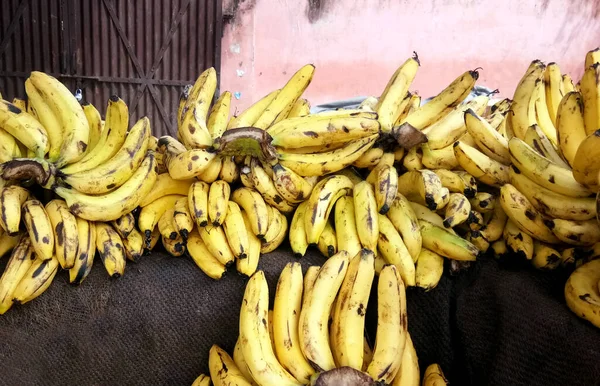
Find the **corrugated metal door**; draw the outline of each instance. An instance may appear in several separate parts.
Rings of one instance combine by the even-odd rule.
[[[222,25],[221,0],[2,0],[0,7],[0,91],[6,99],[25,96],[23,83],[31,70],[41,70],[58,77],[72,90],[82,88],[85,100],[90,101],[104,113],[109,95],[117,94],[128,103],[132,120],[145,115],[150,117],[155,135],[174,134],[176,130],[175,119],[179,95],[184,85],[192,83],[204,68],[214,66],[219,74]]]

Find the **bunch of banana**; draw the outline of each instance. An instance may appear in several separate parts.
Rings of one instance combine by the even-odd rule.
[[[253,274],[247,284],[240,312],[240,324],[239,335],[232,356],[214,344],[209,353],[210,376],[200,375],[193,384],[208,384],[210,378],[215,385],[235,384],[240,385],[306,385],[373,384],[420,385],[420,375],[417,356],[407,329],[406,295],[404,281],[394,265],[386,265],[380,273],[378,282],[374,281],[375,273],[375,257],[373,251],[362,249],[353,255],[345,251],[338,252],[319,267],[313,266],[303,275],[300,263],[288,263],[280,274],[272,310],[269,309],[269,291],[264,273],[260,270]],[[377,327],[374,347],[370,344],[365,328],[365,320],[371,289],[375,284],[377,289]]]

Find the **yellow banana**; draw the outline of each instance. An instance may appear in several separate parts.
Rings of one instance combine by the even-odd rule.
[[[198,227],[203,227],[208,225],[208,198],[210,185],[202,181],[198,181],[189,186],[188,205],[191,215]]]
[[[452,228],[466,221],[469,216],[471,212],[471,205],[469,201],[463,194],[459,193],[451,193],[450,196],[448,205],[445,208],[445,213],[444,226],[447,228]]]
[[[518,227],[516,223],[509,219],[506,224],[503,233],[503,237],[506,243],[507,249],[521,258],[531,260],[533,256],[534,246],[533,238]]]
[[[497,161],[489,157],[475,148],[457,140],[454,144],[454,151],[459,164],[467,172],[480,181],[488,185],[495,186],[501,186],[508,181],[508,167]]]
[[[362,246],[375,252],[378,244],[379,234],[378,208],[374,190],[371,184],[366,181],[363,181],[354,186],[353,194],[354,202],[355,222],[362,225],[357,226],[358,235]],[[308,223],[305,225],[308,227]]]
[[[317,246],[319,250],[324,257],[330,257],[337,253],[338,249],[337,244],[337,239],[336,232],[333,228],[329,220],[326,224],[326,226],[320,236]]]
[[[222,349],[218,345],[213,345],[209,352],[208,364],[210,373],[211,380],[215,386],[226,386],[230,385],[243,386],[251,386],[250,381],[246,378],[230,356]]]
[[[407,93],[407,96],[410,96],[406,106],[396,121],[395,126],[399,126],[405,122],[407,117],[421,107],[421,97],[417,94],[413,94]]]
[[[421,146],[415,146],[407,152],[402,162],[404,167],[409,171],[417,171],[423,169],[424,167],[422,160],[423,155]]]
[[[244,358],[249,372],[257,384],[291,386],[301,385],[278,361],[273,351],[269,335],[268,314],[269,291],[266,279],[263,271],[258,271],[250,277],[246,286],[240,312],[240,319],[239,340]]]
[[[569,164],[564,161],[553,144],[540,128],[538,125],[534,124],[527,129],[524,140],[528,145],[534,149],[541,155],[558,165],[564,168],[570,168]]]
[[[191,215],[188,204],[188,197],[180,197],[175,203],[174,211],[173,216],[173,223],[176,230],[183,240],[187,240],[187,236],[192,230],[194,226],[194,222]]]
[[[10,236],[14,236],[18,234],[21,222],[22,206],[29,197],[29,191],[26,189],[17,185],[9,185],[11,186],[0,187],[0,224]]]
[[[222,278],[226,273],[226,268],[208,249],[196,229],[191,231],[188,236],[186,247],[188,253],[192,258],[196,265],[208,276],[217,280]]]
[[[422,237],[419,228],[418,220],[416,215],[408,200],[403,195],[398,194],[391,206],[387,216],[401,236],[404,243],[412,258],[413,262],[416,262],[422,247]]]
[[[31,115],[8,102],[2,100],[0,103],[0,120],[2,129],[14,137],[38,158],[43,158],[49,149],[49,141],[47,133],[44,127]],[[25,156],[22,149],[21,151],[22,156]]]
[[[48,154],[49,159],[53,162],[59,158],[64,139],[63,134],[63,128],[61,120],[50,106],[51,101],[45,99],[45,98],[37,89],[33,84],[32,79],[28,78],[25,82],[25,90],[27,94],[29,105],[28,111],[41,123],[47,134],[49,147]],[[21,109],[22,111],[26,111],[25,109]]]
[[[211,67],[200,74],[190,91],[189,96],[181,112],[182,122],[178,129],[178,134],[187,149],[195,149],[212,147],[212,138],[206,124],[208,113],[217,85],[217,77],[215,69]]]
[[[558,107],[564,95],[562,92],[563,82],[560,68],[556,62],[549,62],[544,72],[545,96],[545,100],[549,114],[553,124],[557,126]]]
[[[550,190],[572,197],[585,197],[590,195],[591,193],[588,189],[575,180],[571,171],[556,164],[541,155],[523,141],[518,138],[512,138],[509,142],[509,149],[513,165],[534,182]]]
[[[405,347],[404,348],[401,359],[401,366],[391,386],[420,386],[420,373],[418,359],[410,334],[407,332]]]
[[[578,316],[589,321],[595,326],[600,328],[600,295],[598,285],[600,278],[600,260],[593,260],[580,266],[571,274],[566,283],[564,291],[566,302],[569,308]]]
[[[268,227],[269,221],[267,205],[261,195],[256,191],[252,189],[244,187],[242,187],[235,190],[232,194],[230,199],[239,205],[244,211],[247,214],[252,226],[253,233],[260,239],[263,239]]]
[[[352,163],[352,165],[358,168],[369,168],[377,165],[384,154],[384,150],[379,147],[373,147],[368,150],[364,152],[361,156]]]
[[[141,209],[138,219],[138,227],[144,235],[147,247],[151,239],[152,233],[159,221],[167,210],[174,207],[176,202],[181,198],[186,196],[173,194],[175,195],[167,195],[159,198]]]
[[[299,203],[303,201],[308,197],[309,197],[316,182],[316,177],[302,177],[294,172],[290,169],[278,163],[272,166],[273,172],[273,182],[277,191],[282,197],[285,200],[291,203]]]
[[[38,297],[49,287],[58,271],[59,263],[55,257],[51,259],[47,260],[36,259],[24,276],[19,282],[13,293],[13,302],[16,304],[24,304]]]
[[[427,249],[422,249],[418,257],[416,264],[415,277],[416,277],[415,284],[418,287],[425,289],[425,291],[429,291],[435,288],[438,284],[443,273],[444,263],[443,257],[438,254]]]
[[[406,172],[398,178],[398,192],[410,200],[426,204],[430,209],[434,210],[441,206],[443,200],[442,193],[442,186],[441,181],[434,172],[424,169],[422,170]]]
[[[397,195],[398,189],[398,173],[396,168],[391,165],[381,165],[380,167],[374,168],[367,178],[368,182],[373,185],[377,205],[377,209],[380,214],[386,214],[389,210],[389,209]]]
[[[482,213],[492,212],[496,205],[496,198],[493,194],[485,192],[478,192],[473,198],[469,200],[472,208],[476,211]]]
[[[248,237],[249,243],[249,247],[246,259],[236,259],[236,268],[238,272],[248,277],[250,277],[256,271],[258,264],[261,252],[261,241],[253,233],[251,224],[246,212],[242,212],[244,223]]]
[[[78,255],[79,241],[79,237],[77,227],[77,220],[75,216],[71,214],[66,203],[62,200],[55,199],[46,204],[45,208],[51,223],[55,238],[55,257],[58,261],[63,269],[68,269],[72,268]]]
[[[504,210],[500,204],[496,203],[493,211],[490,217],[485,226],[480,232],[482,237],[486,240],[491,243],[499,239],[501,236],[507,220],[507,216],[504,211]]]
[[[211,386],[212,384],[210,376],[209,376],[205,374],[202,374],[196,378],[193,383],[192,386]]]
[[[378,215],[379,235],[377,247],[380,253],[389,264],[394,264],[399,271],[406,286],[415,286],[415,265],[411,256],[399,233],[395,228],[392,222],[385,215]]]
[[[124,239],[122,236],[123,246],[127,259],[128,259],[136,263],[144,253],[145,240],[141,233],[137,229],[133,229]]]
[[[590,246],[600,241],[600,227],[595,219],[582,221],[569,220],[554,218],[556,219],[551,220],[553,224],[552,231],[560,241],[569,244],[579,246]]]
[[[265,202],[281,211],[288,214],[294,210],[294,206],[283,198],[279,193],[272,178],[268,173],[270,169],[266,164],[264,168],[257,159],[253,159],[251,163],[252,177],[254,187],[262,196]]]
[[[433,150],[425,143],[420,146],[422,152],[422,156],[421,160],[422,164],[425,168],[434,169],[445,169],[449,170],[454,169],[458,166],[458,162],[454,153],[453,146],[451,145],[441,149]]]
[[[191,186],[194,182],[194,180],[175,180],[167,173],[157,176],[151,190],[143,199],[140,203],[139,206],[143,208],[157,199],[167,195],[188,195]]]
[[[589,67],[586,68],[580,82],[580,89],[584,106],[583,112],[586,134],[590,135],[600,128],[600,63],[596,63]]]
[[[573,166],[574,161],[577,150],[586,137],[585,125],[583,115],[583,100],[581,94],[577,92],[570,92],[564,96],[557,109],[557,115],[556,122],[558,146],[562,155],[569,165]]]
[[[537,269],[548,270],[556,269],[560,265],[561,261],[561,254],[555,249],[548,245],[538,241],[534,239],[534,249],[532,261],[532,265]]]
[[[183,256],[186,251],[186,244],[180,236],[174,239],[166,238],[162,234],[160,238],[164,248],[171,256],[178,257]]]
[[[120,278],[124,273],[126,262],[126,254],[123,245],[123,241],[115,230],[109,224],[101,222],[95,223],[96,241],[96,247],[105,268],[111,278]]]
[[[128,213],[115,220],[111,222],[111,224],[117,232],[122,238],[126,238],[134,229],[136,225],[136,220],[132,213]]]
[[[112,158],[119,150],[124,143],[129,125],[129,112],[125,101],[114,95],[109,98],[106,114],[105,125],[100,137],[95,147],[84,155],[79,161],[61,168],[61,172],[65,174],[73,174],[92,169]]]
[[[420,130],[422,130],[447,115],[453,109],[457,106],[468,96],[475,84],[479,76],[478,72],[476,70],[463,73],[441,92],[427,103],[423,105],[415,111],[407,116],[405,122]]]
[[[25,276],[36,259],[36,255],[33,247],[30,238],[23,236],[13,251],[9,260],[0,279],[0,316],[13,306],[13,295],[16,288],[21,280]]]
[[[468,199],[474,197],[477,192],[477,183],[474,177],[463,171],[453,171],[442,169],[431,170],[437,175],[441,182],[443,187],[447,188],[450,192],[461,193],[465,195]]]
[[[383,268],[379,276],[377,292],[377,329],[375,345],[373,352],[373,358],[369,364],[366,371],[375,381],[387,384],[392,382],[400,367],[407,334],[407,310],[405,286],[395,265],[390,265]]]
[[[522,231],[539,240],[549,243],[554,244],[558,243],[558,240],[550,228],[552,224],[545,220],[526,197],[511,184],[505,184],[500,190],[500,196],[499,201],[506,214]]]
[[[510,164],[510,157],[508,149],[508,141],[497,131],[487,121],[472,110],[467,110],[465,113],[464,118],[467,131],[473,138],[478,147],[484,154],[493,159],[506,165]]]
[[[223,229],[227,238],[230,247],[234,255],[238,259],[242,259],[246,258],[250,247],[250,242],[248,238],[248,233],[245,226],[244,221],[240,207],[234,201],[227,201],[227,214],[223,223]]]
[[[270,215],[269,213],[270,221],[268,230],[265,236],[263,242],[261,246],[261,253],[264,254],[274,251],[281,244],[285,238],[287,234],[288,226],[287,218],[278,210],[274,207],[270,207]]]
[[[24,223],[32,243],[33,248],[40,259],[45,260],[49,260],[54,256],[55,236],[53,227],[47,212],[41,202],[34,199],[30,199],[25,202],[22,207]]]
[[[506,243],[504,239],[498,239],[497,241],[493,242],[490,246],[496,258],[498,258],[504,256],[508,251]]]
[[[12,251],[19,242],[22,236],[23,235],[19,234],[12,236],[0,229],[0,258],[7,254],[8,252]]]
[[[229,184],[223,181],[219,180],[214,182],[210,185],[208,197],[208,217],[210,224],[216,227],[222,225],[226,217],[228,210],[228,203],[231,193]]]
[[[384,90],[379,98],[374,110],[378,113],[378,119],[381,124],[382,131],[389,133],[403,110],[402,102],[407,92],[415,77],[420,64],[418,57],[415,52],[415,55],[407,60],[397,69],[388,82]]]
[[[535,111],[535,99],[538,97],[535,94],[536,86],[543,77],[545,66],[540,60],[534,60],[529,66],[523,77],[521,79],[515,90],[511,107],[513,114],[509,116],[512,130],[517,138],[523,139],[527,128],[533,124],[537,123]]]
[[[440,366],[437,364],[430,364],[426,369],[423,378],[423,386],[444,386],[448,384],[448,382],[445,377]]]
[[[10,134],[4,130],[5,129],[0,128],[0,163],[6,162],[16,158],[20,158],[23,156],[20,149],[16,139]]]
[[[600,166],[598,163],[598,157],[600,154],[600,128],[585,138],[580,144],[573,160],[573,176],[577,182],[587,187],[591,190],[596,191],[600,188],[599,174],[600,170]]]
[[[227,128],[230,110],[231,98],[232,94],[228,90],[222,93],[214,104],[211,110],[207,120],[207,127],[210,134],[213,139],[219,138]]]
[[[423,247],[450,259],[462,261],[474,261],[481,252],[471,243],[452,233],[448,230],[425,220],[419,220],[420,228],[423,239]]]
[[[100,195],[87,195],[65,187],[58,187],[53,190],[66,201],[72,213],[90,221],[112,221],[131,211],[137,207],[143,200],[147,199],[153,189],[155,181],[157,180],[156,169],[156,161],[154,157],[154,152],[148,152],[148,154],[140,166],[128,181],[118,188],[108,193]]]
[[[275,123],[285,118],[282,113],[287,108],[289,110],[311,82],[315,68],[313,64],[308,64],[299,69],[290,79],[277,95],[273,99],[251,126],[260,128],[265,130]]]
[[[73,266],[69,271],[69,282],[72,284],[77,285],[81,284],[88,275],[92,268],[96,250],[96,237],[95,224],[86,220],[77,217],[78,245],[79,243],[78,255]]]
[[[201,176],[210,166],[216,155],[212,149],[193,149],[177,154],[172,154],[167,151],[165,155],[165,163],[170,176],[175,180],[185,180]],[[218,168],[217,175],[221,168]]]
[[[204,243],[209,250],[223,265],[228,266],[234,262],[235,258],[233,252],[229,246],[225,232],[221,226],[208,226],[206,227],[200,227],[198,231]]]
[[[308,100],[303,98],[299,98],[294,104],[291,109],[288,115],[288,118],[302,117],[310,114],[310,110],[311,106],[309,101]]]
[[[336,367],[329,343],[328,321],[331,308],[344,279],[348,267],[349,257],[347,251],[340,251],[325,262],[319,271],[311,290],[306,294],[307,298],[305,303],[301,310],[299,322],[299,338],[301,350],[316,371],[327,371]]]
[[[300,263],[287,263],[285,267],[281,272],[277,285],[273,310],[273,337],[277,359],[298,381],[304,384],[308,383],[312,374],[315,372],[311,365],[305,358],[300,348],[299,331],[298,327],[301,310],[301,306],[303,293],[303,280],[302,269]]]
[[[226,129],[230,129],[244,127],[251,127],[262,114],[265,110],[279,93],[280,89],[273,91],[262,98],[249,107],[237,116],[231,118]]]

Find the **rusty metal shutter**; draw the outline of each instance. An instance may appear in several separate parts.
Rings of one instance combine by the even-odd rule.
[[[116,93],[128,103],[132,120],[148,115],[155,135],[176,134],[175,116],[180,92],[184,85],[192,83],[204,69],[214,65],[219,75],[220,65],[220,45],[222,33],[222,17],[221,0],[2,0],[0,19],[0,91],[6,99],[25,96],[23,83],[31,70],[41,70],[59,78],[72,90],[81,88],[85,100],[92,102],[104,114],[109,96]]]

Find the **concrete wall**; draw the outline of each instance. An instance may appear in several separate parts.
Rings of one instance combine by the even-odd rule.
[[[511,97],[515,86],[530,62],[536,58],[546,62],[555,61],[577,81],[582,74],[584,56],[587,51],[600,45],[600,0],[328,0],[224,0],[224,13],[231,17],[225,26],[222,48],[222,89],[235,93],[234,108],[243,109],[273,89],[281,87],[298,68],[307,63],[315,63],[316,71],[313,81],[305,93],[313,105],[334,100],[367,95],[379,95],[393,71],[414,51],[418,52],[422,64],[412,88],[425,98],[437,93],[463,71],[477,67],[483,67],[478,84],[500,89],[501,95]]]

